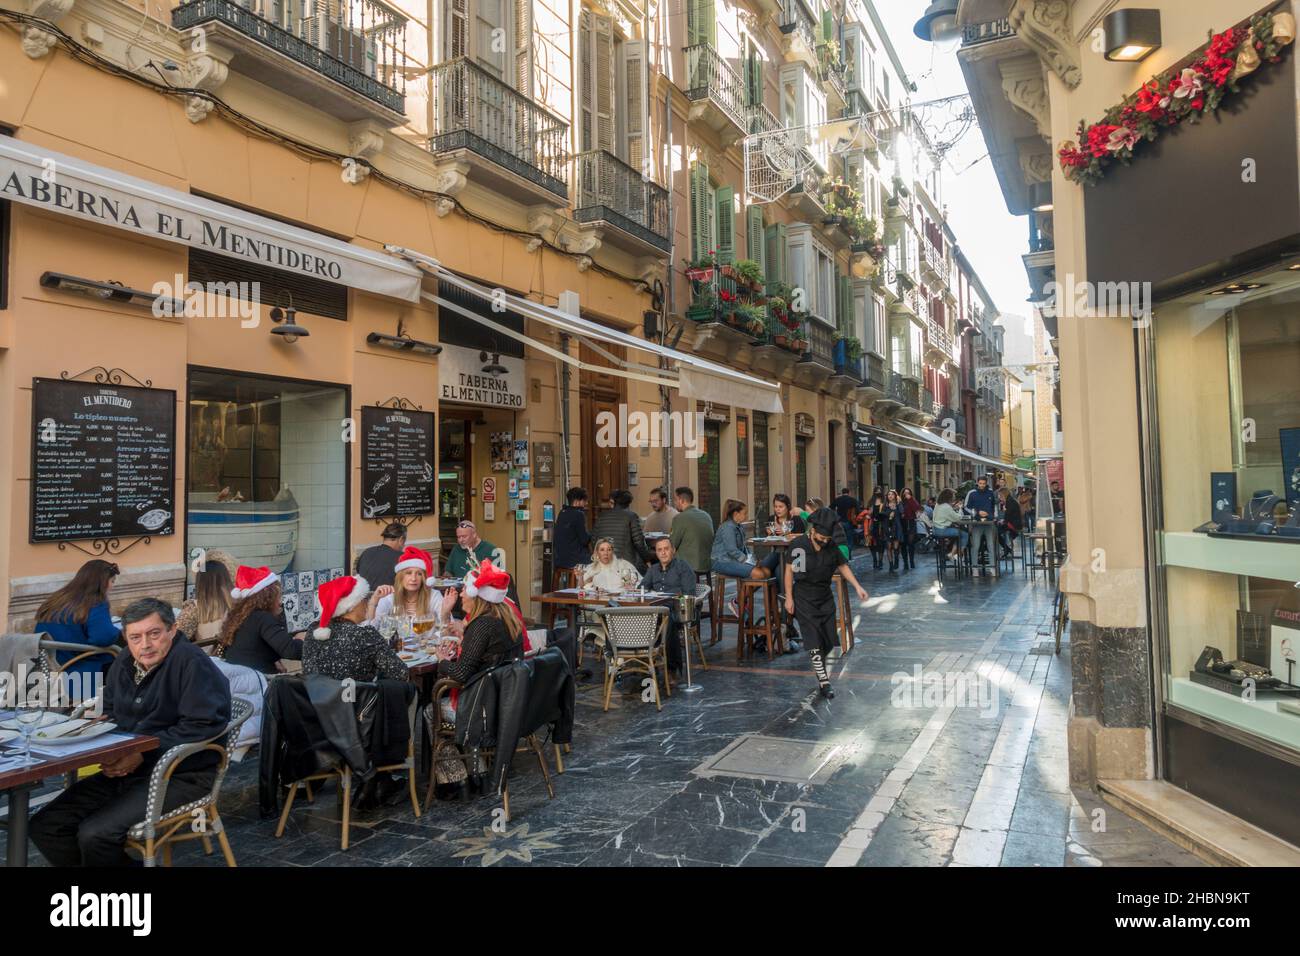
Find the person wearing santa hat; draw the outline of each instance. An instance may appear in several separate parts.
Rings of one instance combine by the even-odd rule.
[[[303,673],[322,674],[338,680],[372,681],[378,679],[404,680],[407,676],[407,667],[377,629],[365,623],[372,606],[367,600],[370,595],[369,584],[361,577],[343,576],[324,583],[317,589],[317,598],[321,608],[320,624],[303,643]]]
[[[221,628],[216,654],[230,663],[249,667],[264,674],[276,673],[282,660],[301,660],[303,632],[292,635],[288,632],[281,603],[280,577],[266,567],[253,568],[239,565],[231,594],[233,603]]]
[[[509,660],[522,658],[527,648],[527,635],[521,612],[507,596],[511,583],[509,574],[493,564],[486,558],[466,575],[462,603],[466,614],[462,641],[448,641],[439,645],[436,652],[439,659],[437,676],[464,683],[481,671]],[[465,763],[459,755],[448,752],[454,746],[448,743],[436,758],[436,779],[441,788],[457,784],[466,778]],[[454,702],[444,698],[443,719],[455,722]]]
[[[443,595],[428,584],[433,576],[433,562],[430,554],[413,546],[407,546],[399,557],[394,570],[394,587],[379,586],[371,597],[372,609],[369,620],[373,623],[391,615],[408,615],[418,619],[434,619],[441,625],[445,620]]]

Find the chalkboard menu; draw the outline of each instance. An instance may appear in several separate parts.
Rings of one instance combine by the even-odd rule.
[[[362,406],[362,468],[361,513],[364,519],[381,519],[434,514],[434,445],[436,434],[434,413],[375,406]]]
[[[171,390],[38,378],[33,380],[33,412],[31,518],[30,540],[34,542],[174,534],[175,494],[176,392]]]
[[[947,455],[943,452],[935,452],[931,451],[927,453],[927,462],[931,465],[945,465],[947,462]]]

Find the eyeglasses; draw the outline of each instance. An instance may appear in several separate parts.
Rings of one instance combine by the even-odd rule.
[[[464,529],[474,529],[476,526],[472,522],[465,520],[467,521],[461,521],[457,526],[457,530]]]

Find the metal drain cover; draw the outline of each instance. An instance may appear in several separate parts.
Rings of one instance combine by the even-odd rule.
[[[1030,649],[1029,653],[1039,655],[1053,655],[1055,652],[1055,645],[1054,641],[1048,641],[1046,642],[1040,642]]]
[[[826,782],[852,752],[853,746],[848,743],[810,741],[745,734],[694,769],[692,773],[703,777],[725,776],[802,784],[818,784]]]

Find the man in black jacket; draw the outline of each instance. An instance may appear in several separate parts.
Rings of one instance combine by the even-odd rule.
[[[589,496],[585,489],[575,486],[567,492],[565,505],[557,518],[553,532],[553,562],[555,568],[575,568],[589,564],[591,560],[590,548],[591,536],[586,526],[586,512]]]
[[[592,530],[592,536],[597,540],[607,537],[612,541],[616,555],[634,565],[642,573],[648,562],[654,560],[654,553],[646,542],[640,517],[628,509],[633,500],[630,492],[620,489],[611,493],[612,508],[601,513],[597,518]]]
[[[227,679],[202,650],[178,635],[171,606],[155,598],[145,598],[132,603],[122,614],[122,630],[129,654],[119,655],[107,672],[103,696],[104,713],[124,732],[158,737],[159,748],[101,764],[101,772],[75,784],[40,811],[31,821],[30,838],[52,866],[123,866],[132,863],[123,846],[129,828],[145,819],[151,770],[159,757],[175,746],[217,738],[228,724],[231,712],[231,694]],[[169,810],[202,797],[211,790],[219,758],[215,751],[202,751],[181,762],[168,782],[163,809]]]

